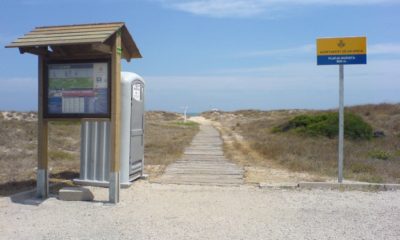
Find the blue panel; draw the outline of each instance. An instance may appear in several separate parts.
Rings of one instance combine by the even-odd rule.
[[[60,97],[49,97],[48,100],[48,112],[51,113],[62,113],[62,98]]]
[[[97,113],[107,113],[108,107],[108,94],[107,89],[96,89],[96,99],[94,103],[94,111]]]
[[[326,56],[317,56],[317,65],[335,65],[344,64],[342,65],[351,64],[366,64],[367,62],[367,56],[365,55],[328,55]]]

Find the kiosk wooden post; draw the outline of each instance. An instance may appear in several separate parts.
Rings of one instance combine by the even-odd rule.
[[[120,64],[122,51],[121,46],[121,33],[122,32],[118,31],[114,39],[114,43],[112,49],[112,56],[111,60],[112,64],[112,71],[111,69],[112,80],[111,105],[111,147],[110,175],[109,198],[110,202],[115,203],[119,203],[120,177],[120,114],[120,81],[121,75]]]
[[[43,198],[47,198],[49,190],[48,169],[48,121],[43,118],[43,101],[44,101],[43,97],[44,69],[44,61],[45,61],[43,56],[39,56],[38,59],[38,105],[38,133],[37,137],[38,145],[38,155],[37,159],[38,163],[37,174],[37,197]]]
[[[120,95],[121,57],[129,61],[133,58],[138,58],[142,57],[132,37],[123,22],[114,23],[107,23],[72,25],[43,27],[38,27],[29,33],[7,45],[8,48],[19,48],[21,54],[28,53],[38,55],[38,144],[37,196],[43,198],[47,198],[49,190],[48,155],[48,127],[49,121],[57,120],[96,119],[102,119],[106,121],[111,121],[110,171],[109,200],[113,203],[119,203],[120,175],[120,124],[121,110]],[[83,103],[91,106],[87,112],[79,105],[79,110],[67,111],[61,110],[61,105],[70,100],[63,98],[64,87],[56,87],[51,89],[53,92],[51,97],[57,98],[56,113],[49,111],[50,92],[49,87],[49,65],[60,64],[60,62],[68,62],[71,66],[82,62],[92,64],[100,62],[105,65],[109,74],[99,77],[93,73],[85,78],[94,83],[90,87],[92,94],[90,98],[102,96],[105,103],[99,103],[99,107],[107,108],[108,110],[97,112],[93,110],[95,105],[91,100]],[[68,77],[68,81],[85,81],[75,77]],[[107,87],[94,87],[99,83],[107,85]],[[80,87],[81,92],[87,88]],[[107,95],[102,90],[108,91]],[[57,95],[60,90],[61,96]],[[52,111],[55,111],[52,104]],[[61,78],[57,75],[56,79]],[[79,85],[85,83],[79,82]]]

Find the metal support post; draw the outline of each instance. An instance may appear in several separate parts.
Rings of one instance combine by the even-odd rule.
[[[339,67],[339,129],[338,150],[338,182],[342,184],[343,178],[343,169],[344,149],[344,68],[343,64],[340,64]]]

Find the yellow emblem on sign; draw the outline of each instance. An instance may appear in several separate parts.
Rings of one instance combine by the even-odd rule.
[[[317,39],[317,56],[321,56],[342,55],[367,55],[367,50],[366,48],[367,44],[366,37],[344,37],[342,38],[323,38]]]

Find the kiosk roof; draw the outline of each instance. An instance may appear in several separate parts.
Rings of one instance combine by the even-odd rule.
[[[51,26],[37,27],[23,36],[14,41],[5,47],[10,48],[20,48],[21,52],[29,52],[35,54],[39,54],[38,51],[30,51],[32,48],[49,47],[56,47],[86,45],[109,45],[108,40],[119,31],[121,31],[121,38],[123,49],[123,58],[129,60],[132,58],[140,58],[142,57],[131,35],[123,22],[114,22],[110,23],[105,23],[87,24],[73,25]]]

